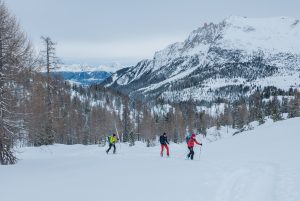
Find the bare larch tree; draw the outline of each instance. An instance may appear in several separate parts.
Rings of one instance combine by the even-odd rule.
[[[28,63],[31,53],[31,49],[30,44],[13,16],[9,12],[5,4],[0,0],[0,164],[4,165],[9,164],[14,164],[17,160],[13,151],[14,141],[17,137],[17,132],[21,129],[20,118],[13,110],[13,105],[14,101],[13,92],[16,88],[15,82],[17,73],[28,65]]]
[[[57,44],[53,42],[50,37],[41,37],[44,46],[44,50],[42,52],[42,56],[41,60],[43,68],[44,67],[46,67],[47,83],[46,82],[47,88],[47,94],[45,98],[46,104],[46,110],[47,112],[46,119],[44,127],[45,129],[45,133],[41,133],[40,137],[37,144],[35,145],[49,145],[54,143],[54,139],[55,133],[53,126],[53,108],[52,97],[53,89],[52,82],[51,71],[55,69],[59,63],[59,60],[57,56],[56,58],[56,50],[55,45]]]

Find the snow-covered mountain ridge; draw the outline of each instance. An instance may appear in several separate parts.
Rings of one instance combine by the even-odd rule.
[[[288,89],[291,87],[299,87],[300,81],[300,24],[299,19],[288,17],[260,18],[250,18],[233,16],[226,19],[218,24],[207,24],[193,31],[184,42],[180,42],[172,44],[160,51],[156,52],[151,60],[144,60],[139,62],[136,66],[120,70],[115,73],[104,82],[105,86],[116,89],[135,97],[146,100],[161,98],[176,101],[183,101],[192,98],[195,100],[212,100],[218,98],[227,98],[234,99],[240,96],[241,91],[246,94],[250,93],[257,87],[273,86],[284,89]],[[243,90],[246,86],[247,90]]]

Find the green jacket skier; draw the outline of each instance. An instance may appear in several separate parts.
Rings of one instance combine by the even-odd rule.
[[[113,153],[114,155],[116,152],[116,148],[115,144],[118,140],[117,136],[115,135],[117,134],[113,134],[113,135],[108,137],[109,145],[109,147],[106,152],[108,155],[108,153],[112,147],[114,148]]]

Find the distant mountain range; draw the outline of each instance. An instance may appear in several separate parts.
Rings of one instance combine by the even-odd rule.
[[[155,53],[153,58],[148,60],[142,60],[136,65],[132,67],[122,69],[114,73],[103,82],[105,86],[115,89],[127,94],[132,97],[144,100],[150,100],[161,99],[173,101],[183,101],[192,99],[200,101],[203,100],[211,101],[220,98],[234,100],[243,95],[247,96],[259,87],[274,86],[278,88],[286,89],[299,87],[300,83],[300,24],[299,19],[288,17],[260,18],[255,18],[237,17],[233,16],[228,18],[217,24],[211,23],[203,26],[191,32],[191,33],[185,41],[172,44],[162,50]]]
[[[110,66],[106,65],[96,66],[98,67],[92,66],[76,64],[72,64],[74,65],[62,65],[60,66],[52,72],[52,75],[61,77],[65,80],[75,84],[84,85],[99,84],[101,83],[112,74],[112,73],[121,68],[121,65],[117,64],[112,65]]]
[[[83,85],[99,84],[101,83],[107,78],[111,75],[111,73],[103,71],[84,71],[80,72],[62,71],[56,71],[51,73],[53,74],[51,75],[57,76],[61,76],[63,79],[68,81],[74,84]]]

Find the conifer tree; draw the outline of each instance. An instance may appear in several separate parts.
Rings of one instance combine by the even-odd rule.
[[[129,134],[131,127],[130,129],[131,125],[130,115],[129,104],[129,100],[126,96],[124,100],[122,119],[123,129],[123,142],[128,142],[129,140]]]
[[[288,118],[290,118],[299,117],[300,115],[300,92],[296,91],[295,92],[294,98],[289,101],[288,106]]]
[[[275,123],[275,121],[278,121],[282,119],[282,114],[280,110],[280,103],[277,97],[278,96],[274,96],[271,101],[270,103],[270,107],[271,117]]]

